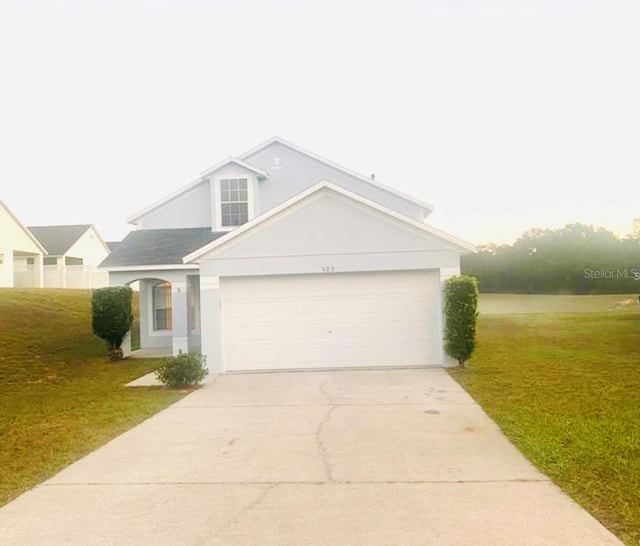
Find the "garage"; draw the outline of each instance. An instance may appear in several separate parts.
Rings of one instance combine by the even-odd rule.
[[[327,272],[321,274],[220,277],[223,367],[225,371],[248,371],[298,369],[418,366],[441,364],[441,314],[439,295],[440,286],[438,270],[396,271],[344,273]]]

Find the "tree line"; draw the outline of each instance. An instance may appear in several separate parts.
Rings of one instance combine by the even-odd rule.
[[[547,294],[581,294],[640,293],[640,219],[635,219],[633,226],[633,232],[622,239],[606,229],[577,223],[568,225],[560,229],[533,229],[526,232],[512,245],[502,245],[490,244],[479,246],[476,253],[463,256],[461,260],[461,272],[478,278],[480,292]]]

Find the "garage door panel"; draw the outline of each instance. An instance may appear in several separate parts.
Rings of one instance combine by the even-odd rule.
[[[333,367],[392,366],[413,366],[439,363],[440,353],[439,278],[437,272],[397,272],[240,278],[222,278],[223,314],[223,349],[226,370],[295,369]]]
[[[320,302],[315,302],[307,300],[296,305],[267,304],[263,302],[255,305],[225,305],[225,316],[231,320],[238,320],[256,326],[270,320],[278,324],[306,322],[333,324],[340,321],[343,316],[347,321],[364,320],[378,322],[382,320],[401,321],[431,320],[437,316],[437,302],[428,298],[416,298],[412,300],[394,301],[387,298],[379,298],[365,301],[354,299],[350,301],[343,301],[327,300]]]
[[[248,323],[242,326],[234,326],[234,334],[227,337],[227,342],[237,342],[241,344],[247,341],[275,340],[279,343],[285,343],[289,340],[294,343],[298,343],[298,339],[303,338],[307,340],[320,339],[324,340],[330,338],[334,340],[343,339],[353,340],[355,338],[361,339],[372,338],[399,339],[428,336],[429,321],[418,319],[409,321],[399,318],[395,320],[391,318],[387,319],[383,325],[379,322],[370,317],[356,322],[337,322],[322,324],[317,324],[307,317],[294,323],[265,325]],[[287,334],[283,336],[285,329]]]

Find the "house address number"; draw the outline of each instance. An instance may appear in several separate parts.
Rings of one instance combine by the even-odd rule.
[[[335,271],[335,267],[333,266],[322,266],[321,271],[327,273],[333,272]]]

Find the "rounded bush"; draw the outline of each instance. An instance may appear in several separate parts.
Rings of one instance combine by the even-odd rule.
[[[199,353],[185,353],[181,352],[176,356],[168,358],[164,364],[155,371],[156,378],[168,387],[177,388],[196,386],[205,378],[208,373],[206,365],[206,357]]]
[[[119,360],[123,358],[123,354],[120,348],[124,338],[130,329],[133,320],[132,309],[132,289],[127,286],[111,286],[94,290],[92,294],[92,325],[93,333],[106,341],[109,354],[111,360]]]

